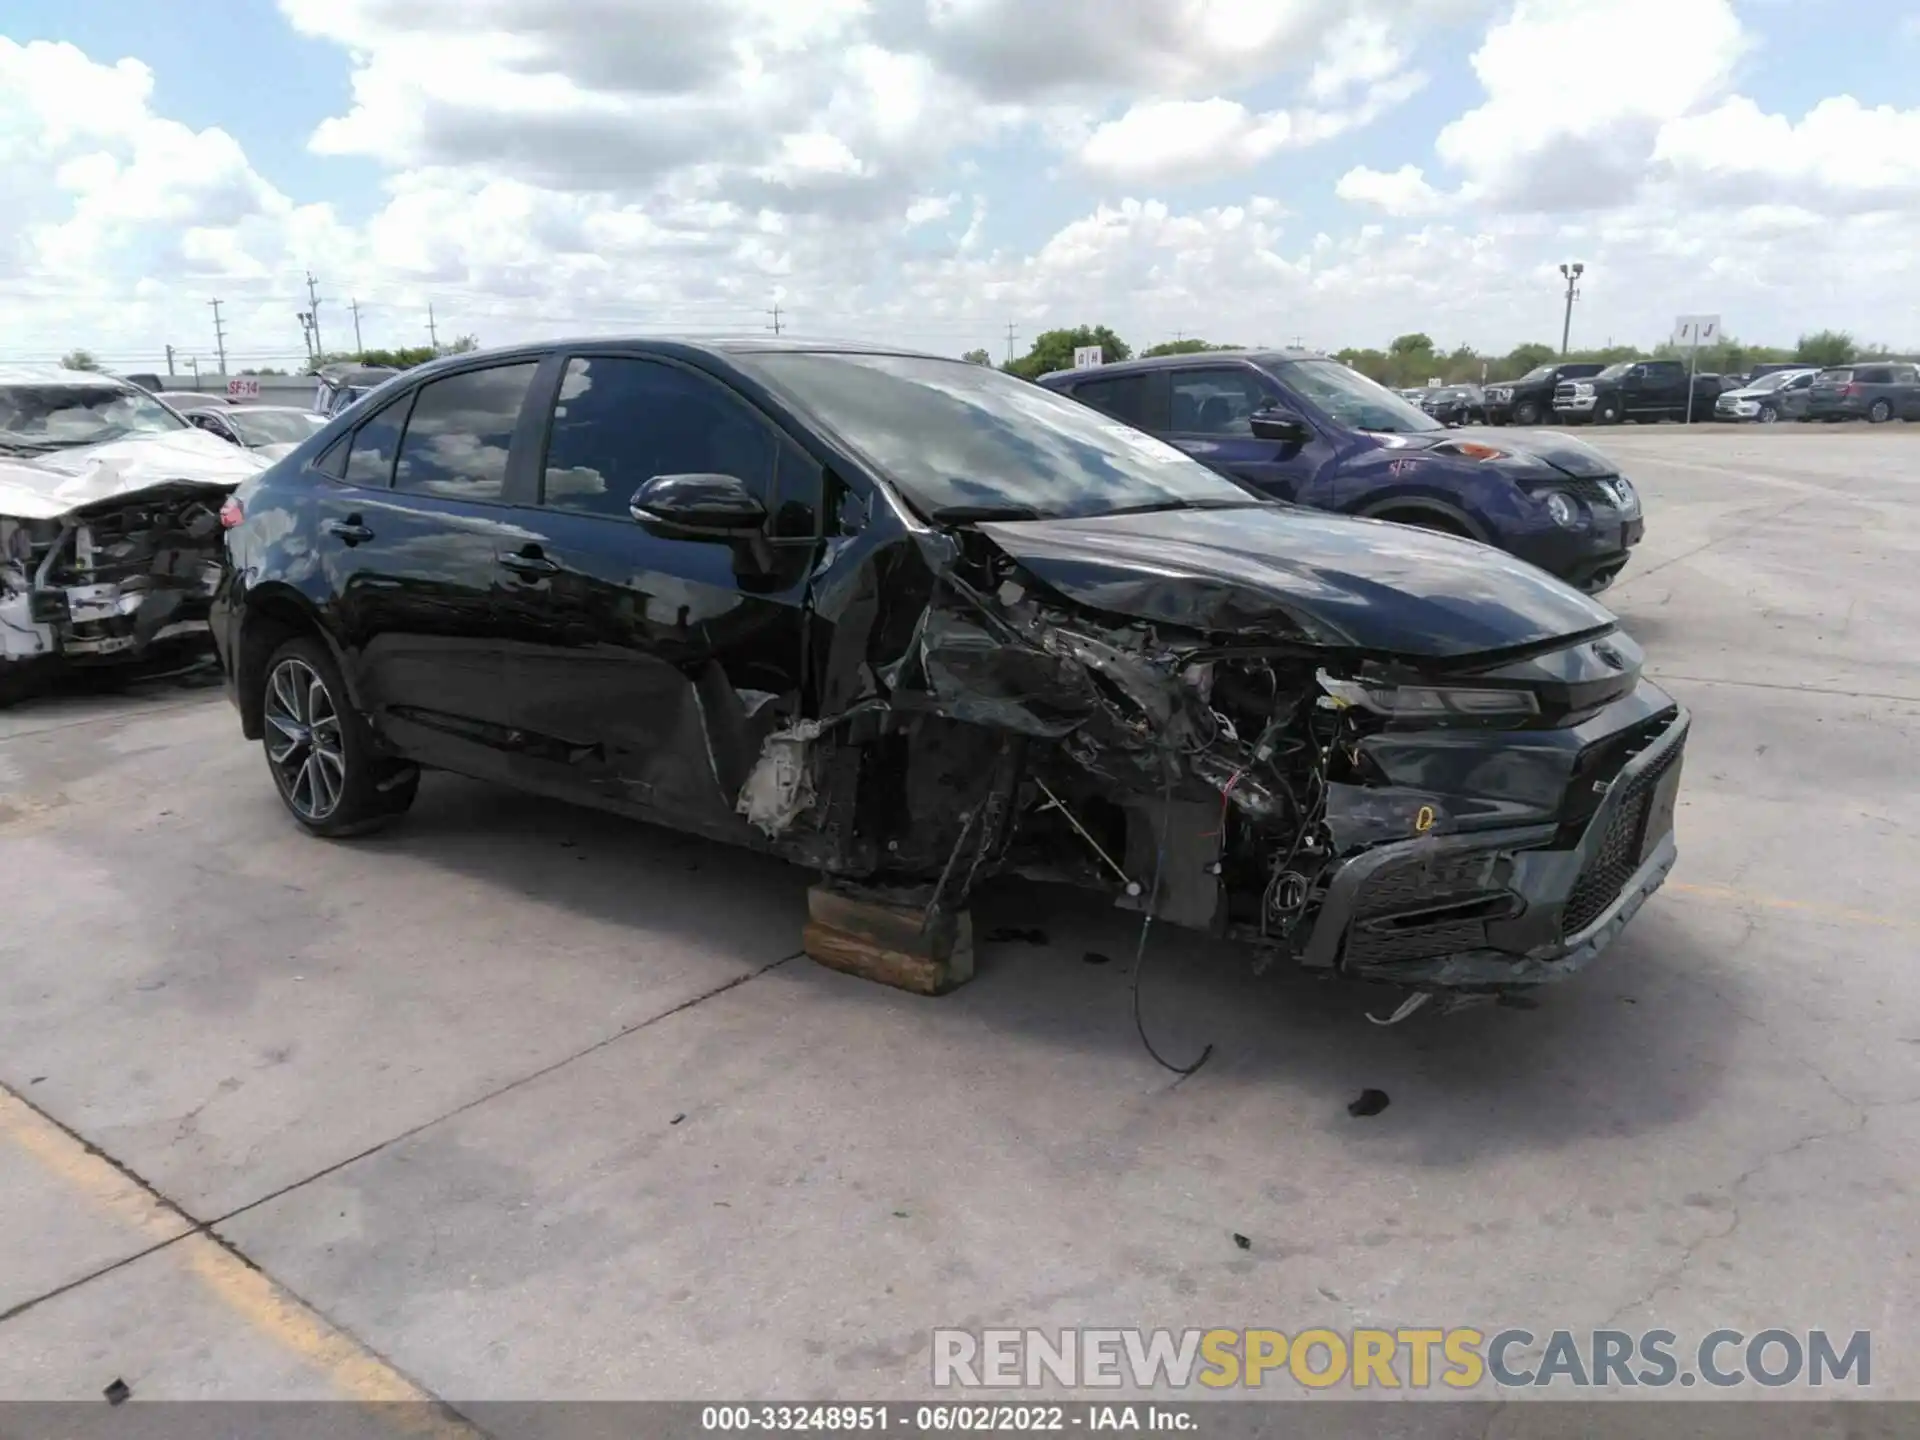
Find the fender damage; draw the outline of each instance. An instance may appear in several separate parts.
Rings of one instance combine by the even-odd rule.
[[[1535,986],[1574,973],[1610,942],[1673,866],[1672,812],[1689,717],[1640,674],[1640,651],[1599,606],[1531,569],[1467,542],[1268,507],[1242,511],[969,525],[912,537],[934,579],[911,603],[877,604],[876,556],[846,556],[839,590],[871,612],[829,659],[816,716],[765,735],[736,806],[767,848],[843,877],[919,889],[931,911],[957,907],[985,876],[1010,872],[1102,890],[1118,906],[1252,945],[1259,968],[1283,959],[1312,970],[1461,995]]]

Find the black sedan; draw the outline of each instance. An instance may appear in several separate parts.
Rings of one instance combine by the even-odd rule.
[[[322,837],[367,830],[408,808],[424,767],[484,777],[730,840],[951,912],[979,879],[1008,870],[1085,885],[1176,924],[1228,935],[1309,968],[1444,992],[1496,992],[1565,976],[1615,937],[1675,862],[1672,818],[1688,715],[1641,674],[1641,652],[1603,607],[1530,565],[1467,539],[1270,503],[1145,433],[992,368],[894,350],[595,339],[462,356],[427,365],[335,421],[234,496],[213,625],[234,701],[292,818]]]
[[[1450,425],[1485,425],[1489,420],[1487,396],[1479,386],[1463,384],[1436,387],[1423,392],[1419,404],[1428,416]]]

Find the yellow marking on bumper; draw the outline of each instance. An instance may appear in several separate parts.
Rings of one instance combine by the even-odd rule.
[[[1670,882],[1665,889],[1734,905],[1784,910],[1805,915],[1809,918],[1840,923],[1909,930],[1920,930],[1920,921],[1784,897],[1758,894],[1726,886],[1680,882]]]
[[[435,1398],[204,1231],[192,1219],[14,1095],[0,1089],[0,1135],[56,1179],[133,1231],[147,1248],[177,1250],[192,1274],[219,1303],[257,1334],[267,1338],[323,1374],[345,1397],[375,1407],[395,1431],[440,1440],[472,1440],[481,1433],[439,1405]]]

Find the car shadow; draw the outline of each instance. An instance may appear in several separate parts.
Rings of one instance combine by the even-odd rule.
[[[929,1027],[979,1025],[1058,1052],[1135,1055],[1143,1088],[1288,1087],[1291,1108],[1363,1137],[1396,1137],[1396,1152],[1435,1167],[1472,1165],[1502,1151],[1551,1149],[1595,1138],[1628,1137],[1681,1122],[1711,1102],[1725,1069],[1726,1011],[1742,1008],[1743,976],[1665,916],[1658,896],[1590,970],[1527,998],[1524,1008],[1486,1004],[1448,1014],[1418,1013],[1399,1025],[1379,1026],[1405,992],[1310,976],[1283,962],[1255,976],[1250,950],[1160,923],[1147,931],[1140,991],[1140,1024],[1162,1057],[1184,1067],[1211,1046],[1205,1066],[1185,1080],[1154,1061],[1133,1021],[1132,980],[1142,921],[1094,895],[1005,877],[982,885],[973,908],[979,970],[974,981],[940,1000],[910,996],[799,960],[782,973],[846,1012],[853,1034],[867,1009]],[[625,818],[450,777],[431,776],[407,822],[369,841],[596,919],[700,935],[718,957],[751,940],[760,964],[798,953],[808,873],[778,860]],[[1388,1108],[1373,1117],[1348,1114],[1364,1090],[1384,1091]]]

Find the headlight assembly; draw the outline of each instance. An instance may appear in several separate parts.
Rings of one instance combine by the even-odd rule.
[[[1542,497],[1549,515],[1556,524],[1564,528],[1571,528],[1577,525],[1579,520],[1579,509],[1571,498],[1563,492],[1555,490],[1546,492]]]
[[[1341,679],[1321,670],[1316,677],[1324,692],[1340,705],[1360,707],[1384,716],[1399,719],[1519,719],[1539,714],[1536,697],[1527,690],[1434,686],[1405,686]]]

